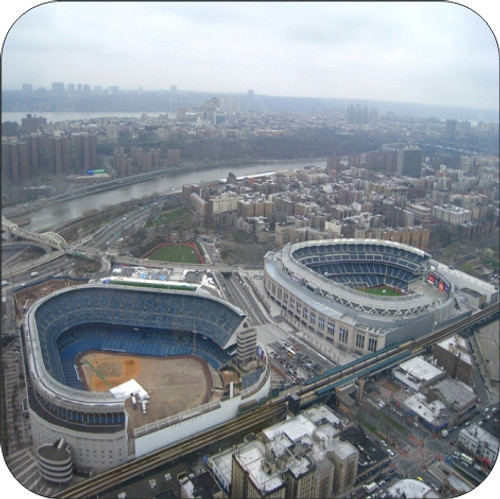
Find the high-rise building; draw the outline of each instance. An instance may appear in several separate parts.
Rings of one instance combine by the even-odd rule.
[[[27,142],[23,140],[23,141],[18,142],[18,152],[19,168],[20,178],[25,180],[29,179],[29,150]]]
[[[4,180],[11,180],[14,184],[25,180],[29,180],[41,174],[58,174],[69,171],[70,161],[69,138],[56,131],[54,134],[48,137],[41,133],[32,133],[26,136],[22,135],[20,139],[16,138],[2,138],[2,172]]]
[[[474,363],[470,354],[469,348],[466,340],[458,335],[455,335],[433,345],[432,352],[437,360],[438,364],[444,368],[450,376],[470,385],[472,384],[472,374],[474,367]]]
[[[432,209],[432,215],[433,217],[456,226],[463,224],[472,220],[472,211],[459,206],[451,205],[434,205]]]
[[[415,222],[419,224],[426,225],[431,223],[432,217],[432,208],[429,206],[417,203],[406,203],[406,211],[413,213],[413,217]]]
[[[448,139],[454,139],[456,134],[457,120],[449,119],[446,120],[445,133],[445,137]]]
[[[417,147],[406,147],[397,151],[397,166],[396,173],[401,176],[407,176],[417,178],[421,178],[423,161],[423,151]]]
[[[254,90],[248,90],[247,97],[247,112],[249,113],[253,113],[255,109],[255,97]]]
[[[35,133],[39,132],[41,128],[46,126],[46,118],[33,116],[31,114],[27,114],[26,118],[22,118],[21,131],[23,135],[30,135],[31,133]]]
[[[244,368],[249,365],[252,361],[256,360],[256,351],[257,333],[254,328],[247,328],[239,331],[237,341],[237,350],[236,354],[238,366]]]
[[[289,499],[305,497],[312,497],[315,489],[314,464],[305,456],[298,457],[291,452],[290,448],[293,444],[287,436],[283,434],[267,444],[259,440],[252,440],[237,447],[233,455],[230,498],[240,499],[266,497]]]
[[[16,140],[18,139],[7,139],[2,142],[2,173],[5,179],[17,183],[22,180],[27,180],[29,177],[29,148],[27,142]]]
[[[37,134],[32,134],[28,137],[28,141],[30,152],[32,171],[34,175],[38,174],[42,163],[42,151],[39,147],[39,140],[38,140],[41,135]]]
[[[69,165],[69,141],[68,137],[57,134],[46,139],[47,147],[48,165],[51,173],[59,174],[68,171]]]
[[[14,175],[12,157],[12,150],[11,141],[6,137],[2,137],[2,179],[6,181],[14,181]]]
[[[119,127],[116,125],[111,124],[113,125],[108,125],[106,129],[108,143],[117,143],[118,141],[118,135]]]
[[[340,497],[345,492],[354,486],[356,480],[359,452],[350,442],[338,440],[336,446],[332,446],[332,450],[328,453],[329,457],[333,462],[335,467],[335,472],[333,484],[334,497]]]
[[[259,435],[249,435],[242,444],[208,458],[207,463],[229,496],[233,498],[282,498],[291,499],[309,497],[338,497],[354,486],[357,473],[359,452],[350,442],[339,439],[345,427],[340,419],[326,406],[318,405],[305,410],[293,417],[264,429]]]
[[[348,166],[351,167],[359,167],[361,164],[361,154],[350,154],[348,157]]]
[[[168,149],[167,152],[167,164],[170,166],[177,166],[180,162],[180,150],[178,149]]]
[[[227,96],[222,98],[222,107],[228,115],[236,114],[241,112],[241,102],[239,98],[232,96]]]
[[[375,154],[375,167],[380,169],[386,173],[391,175],[397,173],[398,163],[398,149],[391,145],[383,145]]]
[[[61,96],[65,95],[65,84],[62,82],[53,82],[52,85],[52,94],[57,96]]]
[[[178,104],[177,87],[174,85],[172,85],[170,91],[170,107],[169,111],[174,114],[177,110]]]
[[[337,154],[333,154],[335,155],[328,156],[327,159],[327,171],[332,171],[339,172],[341,167],[341,162],[340,164],[341,156]]]
[[[72,134],[72,136],[74,151],[74,160],[75,162],[74,166],[76,171],[83,172],[96,166],[97,154],[97,138],[95,135],[84,132]]]
[[[146,152],[145,153],[141,147],[136,147],[131,149],[131,158],[134,169],[137,173],[140,173],[153,170],[160,168],[161,150],[158,148],[153,148]]]

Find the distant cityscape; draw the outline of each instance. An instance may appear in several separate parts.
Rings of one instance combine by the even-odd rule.
[[[223,93],[215,91],[198,92],[177,88],[176,84],[162,90],[148,91],[141,89],[123,89],[118,85],[106,86],[83,83],[75,83],[53,82],[50,88],[35,88],[29,83],[23,84],[21,89],[2,89],[2,112],[22,111],[39,113],[68,111],[85,112],[166,112],[175,113],[180,106],[189,108],[202,105],[209,98],[216,97],[222,105],[222,110],[230,114],[242,112],[263,112],[276,113],[287,112],[297,114],[309,113],[316,114],[338,109],[346,109],[350,104],[377,108],[381,114],[394,113],[400,116],[409,116],[419,118],[453,119],[476,122],[498,122],[498,109],[475,109],[464,103],[462,107],[427,105],[402,102],[389,102],[352,98],[313,98],[297,96],[293,97],[262,95],[251,89],[245,92]]]
[[[498,122],[472,122],[453,119],[419,118],[398,115],[367,104],[339,102],[326,107],[327,101],[317,100],[318,108],[316,112],[270,111],[271,107],[296,108],[312,102],[306,99],[271,98],[257,95],[250,89],[246,95],[207,96],[179,91],[174,86],[168,92],[130,93],[122,92],[116,87],[105,88],[59,83],[54,83],[50,91],[24,86],[21,92],[3,92],[3,110],[25,108],[42,114],[28,113],[20,122],[4,120],[2,124],[2,179],[7,187],[31,187],[39,185],[41,179],[55,175],[86,175],[88,170],[103,169],[112,177],[123,177],[163,168],[176,167],[183,161],[238,161],[325,158],[331,155],[364,154],[378,149],[386,143],[398,143],[408,146],[419,146],[427,157],[437,147],[448,147],[446,160],[441,163],[456,168],[457,148],[471,152],[498,155]],[[140,109],[144,105],[142,118],[107,117],[85,119],[85,112],[97,105],[107,115],[115,106],[122,114],[129,107]],[[81,119],[54,123],[44,118],[44,112],[83,110]],[[166,110],[154,118],[147,115],[148,109]]]

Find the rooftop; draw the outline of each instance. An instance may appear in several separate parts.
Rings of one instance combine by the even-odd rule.
[[[289,419],[282,423],[278,423],[262,431],[269,441],[271,441],[284,433],[294,442],[306,436],[312,436],[317,426],[303,414],[300,414],[293,418]]]
[[[431,381],[437,377],[442,375],[442,371],[428,362],[421,356],[410,359],[400,364],[399,367],[408,374],[412,376],[418,380],[425,381]]]
[[[240,445],[234,450],[224,451],[207,459],[216,476],[221,477],[226,484],[230,484],[232,479],[232,459],[233,451],[240,464],[248,473],[252,481],[261,491],[269,493],[285,484],[283,476],[283,471],[288,471],[297,477],[309,472],[313,462],[316,466],[327,458],[327,465],[334,466],[327,457],[327,452],[332,451],[342,460],[359,451],[349,442],[338,439],[341,428],[341,421],[327,406],[319,405],[308,409],[297,416],[288,419],[263,430],[263,440],[255,438]]]
[[[270,491],[275,489],[283,485],[283,481],[280,473],[275,473],[270,476],[262,466],[262,463],[265,458],[265,450],[256,442],[249,442],[236,454],[241,463],[251,476],[252,480],[261,490]]]
[[[499,438],[495,435],[491,433],[481,426],[474,423],[469,426],[470,427],[465,427],[460,430],[460,433],[465,433],[470,439],[479,441],[486,445],[489,449],[499,451]]]
[[[427,402],[427,397],[421,393],[417,393],[404,401],[404,406],[415,414],[424,421],[434,426],[439,426],[445,422],[448,418],[448,412],[444,403],[437,399],[431,402]]]
[[[469,349],[468,344],[466,339],[456,334],[452,336],[447,338],[446,338],[438,343],[437,344],[442,348],[449,351],[455,356],[459,356],[462,361],[467,363],[473,366],[473,361],[472,357],[469,353]]]
[[[387,492],[390,497],[397,497],[426,498],[437,498],[441,496],[434,492],[427,484],[415,479],[402,479],[387,489]]]
[[[337,440],[334,448],[335,450],[336,455],[338,455],[340,459],[344,460],[345,459],[346,459],[355,453],[358,453],[357,449],[353,446],[350,442],[346,441]]]
[[[441,396],[445,402],[456,410],[459,410],[460,408],[472,403],[478,398],[471,387],[465,383],[459,380],[454,380],[449,378],[445,378],[432,387],[435,390],[441,394]]]

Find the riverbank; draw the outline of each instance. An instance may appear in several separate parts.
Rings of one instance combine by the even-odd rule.
[[[42,210],[83,199],[93,199],[97,196],[113,191],[124,190],[124,196],[109,196],[104,204],[115,204],[121,202],[123,198],[132,197],[139,198],[145,195],[149,195],[155,190],[162,189],[167,182],[172,180],[172,185],[168,192],[174,189],[181,189],[183,184],[192,183],[201,183],[218,180],[226,177],[231,170],[236,176],[241,176],[240,170],[244,170],[244,176],[260,175],[278,170],[280,165],[286,165],[285,169],[291,169],[303,167],[309,163],[321,163],[326,164],[326,157],[292,161],[285,160],[231,161],[218,161],[185,163],[181,166],[118,179],[59,195],[35,201],[26,205],[18,205],[2,208],[3,214],[10,219],[30,217],[36,221],[36,214]],[[146,185],[144,189],[127,189],[125,188],[152,182],[150,190]],[[99,208],[101,202],[97,199],[86,209]],[[88,210],[84,210],[73,218],[80,216]],[[53,223],[47,225],[57,225],[59,221]],[[199,172],[201,175],[193,175]],[[57,212],[58,217],[62,214]],[[216,172],[215,176],[210,174]],[[142,191],[142,195],[137,194]]]

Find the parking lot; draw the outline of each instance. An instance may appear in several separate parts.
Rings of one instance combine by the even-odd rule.
[[[268,347],[272,361],[286,374],[286,384],[299,384],[304,381],[320,374],[326,369],[335,365],[304,344],[295,339],[291,338],[289,339],[271,343]]]

